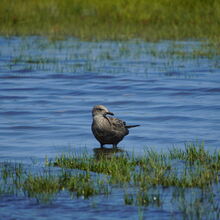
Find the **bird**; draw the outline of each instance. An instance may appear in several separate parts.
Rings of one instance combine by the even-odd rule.
[[[104,105],[97,105],[93,107],[92,111],[93,121],[91,127],[93,134],[100,144],[100,147],[103,148],[105,144],[112,144],[113,148],[117,148],[117,145],[124,137],[125,136],[129,134],[129,129],[134,127],[141,126],[139,125],[126,125],[126,122],[123,121],[117,118],[109,117],[106,115],[115,115],[107,109]]]

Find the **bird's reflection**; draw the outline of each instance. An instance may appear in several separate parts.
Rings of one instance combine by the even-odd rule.
[[[95,148],[93,149],[94,153],[94,157],[97,159],[107,158],[106,159],[113,157],[114,156],[120,156],[126,154],[126,151],[122,150],[124,149],[116,148]]]

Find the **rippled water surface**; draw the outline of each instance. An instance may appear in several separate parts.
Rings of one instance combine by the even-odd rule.
[[[125,42],[83,42],[73,39],[55,42],[41,38],[34,37],[30,38],[0,38],[0,160],[29,162],[35,160],[43,160],[46,156],[52,158],[61,153],[70,151],[74,148],[80,149],[85,147],[89,150],[99,146],[91,133],[91,110],[94,105],[99,104],[105,105],[118,117],[124,120],[129,124],[140,124],[140,127],[132,129],[130,133],[119,145],[124,151],[139,153],[143,152],[144,147],[149,146],[159,151],[166,150],[173,145],[183,147],[185,142],[194,141],[204,141],[206,148],[212,151],[220,147],[219,131],[220,127],[220,68],[219,57],[198,55],[198,51],[206,47],[202,43],[194,42],[173,42],[145,43],[137,41]],[[72,200],[63,194],[53,204],[45,207],[37,206],[31,201],[15,197],[4,197],[0,203],[0,212],[5,219],[31,219],[55,219],[89,219],[111,219],[120,218],[137,219],[138,208],[126,206],[121,202],[116,191],[109,199],[98,197],[94,203],[101,202],[102,206],[96,206],[89,200]],[[159,211],[158,219],[170,219],[169,209]],[[154,209],[149,209],[144,216],[151,219],[155,216]]]

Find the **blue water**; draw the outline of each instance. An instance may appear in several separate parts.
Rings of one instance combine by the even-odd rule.
[[[182,148],[186,142],[197,141],[204,141],[206,148],[212,151],[220,147],[219,133],[220,129],[220,64],[218,56],[207,57],[203,56],[199,57],[187,56],[195,50],[203,49],[203,43],[197,42],[178,42],[166,41],[155,43],[146,43],[138,41],[122,42],[84,42],[74,39],[69,39],[56,42],[37,37],[23,38],[6,38],[0,37],[0,161],[21,161],[25,163],[35,160],[43,161],[45,156],[52,158],[61,153],[70,151],[74,148],[81,149],[86,147],[89,151],[100,146],[92,134],[90,128],[92,119],[91,114],[92,107],[97,104],[104,104],[118,117],[124,120],[129,124],[138,124],[142,126],[132,129],[130,133],[119,145],[124,151],[140,153],[147,147],[151,147],[159,151],[165,151],[174,145]],[[31,219],[55,219],[72,219],[73,215],[77,219],[102,219],[125,218],[138,219],[137,208],[126,206],[119,199],[114,202],[114,193],[111,198],[102,200],[103,207],[94,208],[90,201],[80,200],[72,200],[63,195],[51,206],[45,207],[37,206],[31,201],[22,198],[6,197],[0,203],[0,215],[4,212],[3,219]],[[170,210],[160,210],[159,219],[170,219]],[[144,214],[153,220],[154,210],[150,210]],[[176,51],[181,51],[185,56],[171,55]],[[60,215],[55,215],[54,208],[59,211]]]

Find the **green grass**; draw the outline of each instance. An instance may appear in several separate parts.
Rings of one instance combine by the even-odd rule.
[[[193,1],[189,0],[182,1],[178,0],[174,1],[170,0],[163,1],[139,0],[138,1],[116,0],[111,1],[107,0],[102,1],[94,0],[78,1],[80,0],[49,0],[45,1],[41,0],[16,0],[12,1],[4,0],[0,0],[0,34],[8,36],[13,35],[44,35],[59,38],[59,37],[72,36],[82,39],[93,40],[124,40],[136,38],[153,41],[164,39],[172,39],[176,40],[189,39],[202,39],[215,40],[219,41],[220,25],[220,2],[215,0],[206,1],[202,0]]]
[[[52,202],[61,191],[65,190],[70,193],[72,198],[77,197],[81,197],[87,199],[95,195],[106,195],[110,194],[109,184],[106,178],[101,178],[99,177],[93,178],[89,172],[79,172],[72,174],[70,172],[63,170],[58,174],[53,172],[49,169],[44,169],[44,171],[39,172],[35,173],[31,172],[28,168],[24,168],[22,164],[2,163],[0,166],[1,173],[0,178],[0,195],[24,195],[28,198],[34,198],[37,203],[48,203]]]
[[[220,155],[218,152],[211,154],[204,149],[204,145],[186,144],[184,151],[176,148],[171,149],[168,154],[160,154],[152,150],[147,150],[143,156],[137,158],[133,157],[128,157],[127,155],[113,156],[110,158],[102,157],[97,160],[97,159],[87,154],[78,155],[74,153],[72,154],[62,155],[57,157],[54,162],[50,162],[50,165],[73,169],[84,170],[88,172],[94,172],[109,175],[111,183],[122,183],[120,184],[128,183],[131,185],[137,186],[141,189],[146,189],[153,186],[159,186],[168,187],[172,186],[179,187],[197,187],[201,188],[206,187],[218,182],[218,174],[220,166]],[[182,163],[181,168],[176,168],[176,163]]]
[[[110,158],[102,157],[97,160],[97,159],[92,157],[87,154],[84,154],[80,156],[74,153],[70,155],[60,155],[62,156],[56,158],[54,163],[53,164],[54,166],[58,166],[64,168],[68,168],[75,169],[84,170],[88,172],[93,172],[105,174],[110,176],[111,177],[111,181],[119,183],[122,182],[126,182],[130,181],[131,170],[132,171],[134,171],[135,167],[132,163],[134,163],[134,161],[130,160],[128,160],[128,158],[124,156],[119,156],[121,157],[114,156]]]
[[[56,199],[62,191],[68,192],[71,198],[88,199],[95,196],[104,195],[110,197],[114,190],[120,190],[119,196],[125,205],[141,207],[153,207],[159,210],[169,204],[186,219],[201,219],[205,216],[206,219],[218,219],[220,215],[220,207],[216,202],[219,197],[219,184],[220,162],[220,152],[218,151],[211,153],[206,150],[203,143],[187,143],[183,149],[174,147],[165,153],[159,153],[152,149],[146,149],[145,153],[140,156],[129,155],[122,152],[113,153],[110,149],[111,156],[98,150],[94,156],[86,152],[81,153],[75,152],[60,155],[53,159],[45,158],[45,167],[41,170],[37,172],[21,164],[5,163],[0,163],[0,195],[23,195],[29,198],[34,198],[37,203],[49,203]]]
[[[31,174],[29,174],[24,180],[23,184],[22,184],[21,188],[26,196],[31,198],[35,198],[38,203],[48,203],[52,201],[60,190],[60,186],[58,178],[57,178],[54,176],[46,174],[42,175],[39,175],[35,176]]]

